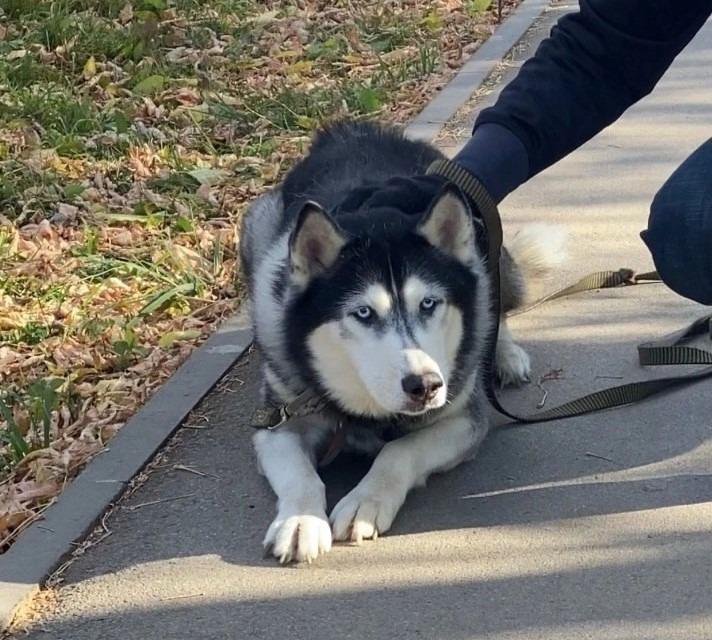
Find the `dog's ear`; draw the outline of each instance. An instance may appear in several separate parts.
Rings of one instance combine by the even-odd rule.
[[[470,263],[477,257],[476,240],[476,234],[471,212],[468,204],[459,189],[452,185],[447,185],[434,200],[429,209],[420,221],[418,227],[418,233],[436,248],[466,264]]]
[[[290,239],[290,255],[291,275],[293,282],[299,286],[306,286],[310,280],[318,274],[327,269],[335,262],[346,241],[344,233],[324,209],[316,203],[309,201],[304,206],[298,216],[297,223]]]

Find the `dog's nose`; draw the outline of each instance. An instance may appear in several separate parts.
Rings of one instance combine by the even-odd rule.
[[[406,394],[415,400],[421,401],[432,398],[436,393],[439,388],[443,386],[443,381],[439,374],[430,372],[422,375],[410,374],[402,379],[402,387]]]

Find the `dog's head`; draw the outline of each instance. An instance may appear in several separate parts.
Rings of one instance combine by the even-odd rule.
[[[477,248],[476,231],[469,207],[459,190],[447,185],[418,213],[400,211],[397,203],[368,201],[347,215],[338,215],[339,222],[317,204],[309,201],[302,209],[290,241],[290,277],[294,293],[291,297],[287,330],[292,353],[306,379],[325,392],[349,413],[377,418],[399,415],[418,415],[444,406],[463,388],[464,380],[472,375],[491,325],[488,287],[483,262]]]

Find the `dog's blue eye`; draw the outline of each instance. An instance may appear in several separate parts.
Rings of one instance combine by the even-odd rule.
[[[366,321],[371,319],[373,315],[373,310],[368,306],[362,306],[357,308],[354,314],[359,320]]]
[[[435,298],[427,297],[421,301],[420,305],[421,311],[428,312],[432,311],[436,306],[438,302]]]

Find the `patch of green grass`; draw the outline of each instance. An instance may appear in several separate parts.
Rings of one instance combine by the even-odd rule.
[[[55,11],[56,6],[51,6],[50,12],[38,25],[35,32],[30,35],[29,40],[44,45],[49,51],[53,50],[57,47],[64,45],[75,35],[78,28],[78,22],[76,17],[66,13]]]
[[[192,193],[199,187],[200,183],[188,173],[184,171],[175,171],[164,177],[160,177],[149,181],[149,187],[156,192],[165,194],[176,195],[182,194],[187,192]]]
[[[24,297],[33,291],[33,279],[21,276],[5,277],[0,276],[0,293],[13,297]]]
[[[6,424],[4,429],[0,430],[0,441],[9,445],[10,460],[4,458],[1,462],[3,467],[9,467],[13,463],[17,464],[31,451],[31,443],[26,440],[25,435],[15,419],[13,410],[14,406],[17,401],[17,395],[5,392],[0,397],[0,415],[4,420]]]
[[[4,228],[0,227],[0,258],[5,257],[9,255],[12,248],[13,236],[9,229]],[[3,280],[0,278],[0,291],[2,291],[3,284]]]
[[[190,25],[187,31],[187,37],[194,47],[203,49],[205,48],[209,48],[212,42],[212,35],[216,31],[206,24]],[[223,24],[213,20],[212,25],[218,27],[222,31]]]
[[[65,5],[68,12],[77,12],[91,10],[102,16],[109,18],[116,18],[121,10],[126,4],[126,0],[65,0]]]
[[[440,63],[440,57],[436,48],[426,46],[420,48],[418,57],[413,64],[413,68],[417,77],[423,77],[435,73]]]
[[[11,297],[18,301],[24,301],[28,303],[39,302],[43,304],[55,304],[63,302],[67,297],[66,288],[61,284],[48,284],[41,280],[19,275],[0,277],[0,293]],[[15,336],[20,336],[23,342],[30,344],[37,344],[36,338],[45,332],[44,325],[30,322],[20,329],[16,329]],[[11,341],[10,332],[6,336],[7,341]],[[16,341],[20,341],[19,337]]]
[[[396,87],[401,84],[410,80],[421,78],[433,73],[440,64],[439,52],[433,47],[424,46],[419,49],[417,57],[395,63],[388,64],[382,60],[379,70],[375,73],[372,79],[372,83],[385,88]]]
[[[8,445],[5,458],[0,461],[1,466],[6,468],[18,463],[33,450],[49,446],[51,442],[51,421],[53,412],[57,411],[61,404],[67,407],[72,418],[76,417],[81,404],[68,383],[62,378],[39,378],[27,386],[23,392],[8,392],[0,393],[0,416],[5,422],[5,426],[0,432],[0,441]],[[17,420],[16,415],[26,415],[29,424],[25,425]]]
[[[10,89],[20,89],[28,87],[38,83],[61,83],[63,79],[62,75],[55,67],[41,63],[38,59],[31,55],[26,55],[18,60],[8,62],[0,59],[0,79],[4,79]]]
[[[19,217],[25,206],[30,204],[38,210],[45,211],[51,211],[61,194],[58,185],[59,179],[55,174],[49,171],[35,171],[20,161],[12,159],[0,163],[0,209],[6,217],[14,218]]]
[[[258,119],[268,120],[275,128],[288,131],[312,129],[320,122],[346,107],[352,116],[365,116],[378,112],[386,102],[389,90],[395,88],[406,81],[423,77],[433,72],[439,64],[439,56],[434,47],[421,47],[416,58],[392,64],[381,62],[381,66],[369,82],[345,80],[330,88],[314,89],[307,92],[286,88],[272,96],[255,96],[246,101],[244,110],[217,105],[212,112],[219,117],[228,118],[240,125],[246,134]]]
[[[146,352],[144,348],[138,343],[138,339],[136,334],[132,327],[129,325],[124,328],[122,339],[113,342],[112,346],[116,359],[115,368],[120,371],[127,368]]]
[[[375,113],[385,102],[385,90],[381,87],[368,85],[361,82],[345,82],[334,88],[315,89],[309,92],[296,91],[288,87],[272,96],[266,97],[260,96],[254,97],[246,103],[243,113],[243,124],[246,134],[256,121],[264,119],[277,129],[287,131],[311,130],[320,122],[347,107],[353,116]],[[229,109],[221,115],[231,115],[235,112]]]
[[[89,256],[97,255],[99,244],[99,235],[97,230],[92,227],[86,227],[84,235],[84,240],[78,255]]]
[[[54,378],[37,380],[28,387],[27,394],[27,402],[31,421],[37,431],[40,424],[42,428],[41,445],[48,448],[50,442],[50,436],[51,418],[52,412],[58,409],[60,397],[58,391],[64,382],[62,379]]]
[[[492,4],[492,0],[466,0],[465,5],[466,10],[470,16],[476,16],[488,10]]]
[[[370,13],[356,20],[356,24],[359,29],[363,41],[371,47],[375,52],[386,53],[413,42],[419,25],[384,11],[380,13]]]
[[[46,141],[50,147],[54,148],[59,155],[67,157],[79,157],[83,156],[86,150],[85,141],[82,136],[71,133],[61,133],[54,131],[49,131],[47,136]]]
[[[103,318],[92,317],[84,320],[81,324],[78,330],[78,334],[83,334],[94,340],[98,339],[102,335],[115,324],[114,320],[105,319]]]
[[[34,120],[45,129],[64,134],[88,135],[103,130],[102,118],[94,103],[85,98],[79,97],[66,88],[52,84],[40,87],[27,88],[17,91],[13,96],[15,103],[8,108],[7,113],[9,117]]]
[[[42,0],[3,0],[0,6],[8,17],[13,20],[29,16],[36,17],[41,17],[48,8],[49,3]]]
[[[256,0],[212,0],[211,7],[216,14],[226,14],[241,18],[247,17],[254,9],[256,5]],[[199,11],[204,8],[205,0],[175,0],[174,5],[177,11],[183,11],[191,13]]]
[[[137,62],[149,55],[155,55],[164,42],[156,15],[150,11],[141,12],[130,25],[122,26],[113,20],[125,3],[65,2],[43,4],[44,11],[34,10],[33,15],[37,20],[25,35],[26,43],[42,45],[48,52],[60,47],[68,47],[68,52],[64,57],[73,75],[80,72],[87,59],[92,55],[98,60],[130,60]]]
[[[115,24],[107,24],[101,21],[96,20],[82,23],[76,33],[77,39],[73,50],[78,59],[78,64],[82,65],[90,56],[94,56],[98,59],[113,60],[117,58],[138,61],[145,56],[153,54],[160,42],[156,41],[156,28],[155,23],[145,23],[129,28],[117,28]]]
[[[52,327],[45,324],[34,322],[27,322],[24,326],[14,329],[4,331],[0,331],[0,345],[4,344],[17,345],[21,344],[30,345],[36,345],[51,336],[61,334],[61,330],[56,327]]]
[[[58,305],[65,301],[68,297],[66,288],[61,284],[49,284],[43,292],[41,298],[43,302],[51,303]]]
[[[118,17],[120,11],[127,4],[126,0],[5,0],[0,4],[11,19],[26,18],[43,19],[54,15],[59,16],[68,16],[79,13],[91,12],[102,17],[114,19]],[[168,0],[135,0],[132,4],[134,12],[149,12],[156,13],[169,8]]]
[[[249,157],[269,158],[274,151],[278,148],[277,142],[271,138],[261,137],[255,140],[251,140],[240,150],[242,156]]]
[[[343,92],[343,100],[351,113],[361,115],[367,115],[378,111],[384,105],[386,98],[386,93],[383,88],[376,86],[370,86],[360,83],[351,85],[347,85]]]
[[[316,40],[308,45],[306,53],[309,60],[316,60],[334,61],[340,59],[348,49],[348,44],[343,36],[330,36],[321,40]]]

